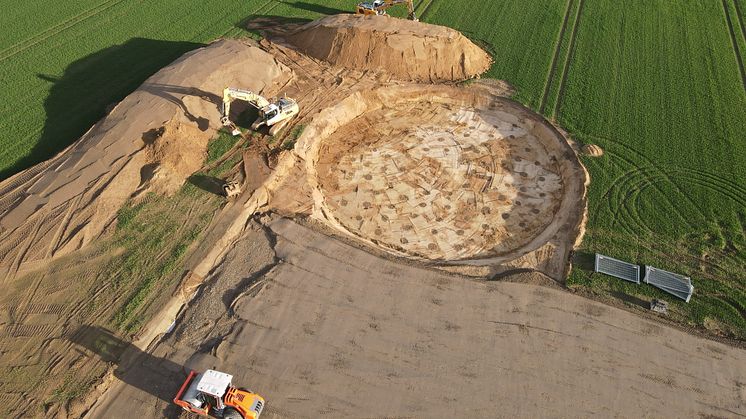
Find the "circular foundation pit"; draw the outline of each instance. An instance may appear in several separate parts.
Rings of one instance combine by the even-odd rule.
[[[319,129],[312,129],[315,140],[306,136],[318,205],[332,225],[359,238],[400,255],[435,261],[487,260],[508,256],[514,257],[539,247],[556,233],[563,221],[559,216],[567,188],[583,180],[575,175],[569,160],[577,160],[563,137],[538,115],[511,101],[475,88],[435,87],[404,88],[390,87],[349,98],[337,107],[321,113]]]

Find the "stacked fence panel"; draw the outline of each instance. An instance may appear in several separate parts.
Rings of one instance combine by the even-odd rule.
[[[638,284],[640,283],[640,267],[637,265],[629,263],[600,254],[596,254],[595,259],[595,271],[601,273],[608,275]]]
[[[646,266],[645,271],[644,282],[654,286],[687,302],[689,302],[693,292],[694,288],[689,277],[685,277],[681,275],[648,266]]]

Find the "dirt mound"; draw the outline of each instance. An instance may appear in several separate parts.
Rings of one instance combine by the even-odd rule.
[[[153,143],[148,146],[148,163],[142,170],[143,185],[141,189],[169,195],[175,193],[183,184],[190,175],[199,170],[205,159],[209,137],[194,126],[174,120],[165,125],[162,130],[157,131]]]
[[[198,169],[207,141],[215,135],[219,122],[222,89],[228,85],[241,86],[271,96],[293,76],[291,71],[253,43],[222,39],[209,46],[189,53],[149,78],[142,86],[114,107],[110,114],[96,125],[73,145],[48,161],[18,174],[0,184],[0,277],[13,278],[30,262],[48,259],[79,249],[100,235],[111,222],[119,209],[137,191],[153,184],[156,190],[169,193],[175,191],[193,171]]]
[[[602,148],[600,146],[593,144],[587,144],[582,147],[582,152],[586,155],[593,157],[598,157],[603,156],[604,152]]]
[[[336,65],[361,70],[383,70],[401,79],[422,82],[457,81],[475,77],[485,72],[491,66],[491,59],[489,55],[457,31],[446,27],[381,16],[365,16],[345,14],[326,17],[305,25],[286,39],[309,55]]]

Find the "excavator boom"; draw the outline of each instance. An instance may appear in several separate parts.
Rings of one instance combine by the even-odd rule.
[[[299,113],[299,108],[296,101],[285,97],[272,102],[260,95],[248,90],[226,87],[223,93],[223,102],[221,122],[224,126],[231,127],[233,135],[239,135],[240,131],[230,120],[230,113],[231,105],[234,100],[243,100],[259,110],[259,116],[252,126],[255,130],[264,125],[271,127],[270,134],[272,135],[283,127],[288,120]]]
[[[385,10],[393,6],[406,3],[408,11],[408,20],[418,21],[415,15],[413,0],[373,0],[371,1],[366,1],[358,4],[357,10],[356,14],[373,15],[386,15]]]

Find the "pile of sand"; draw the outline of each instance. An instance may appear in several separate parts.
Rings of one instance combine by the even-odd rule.
[[[100,235],[115,218],[117,212],[126,201],[141,190],[171,193],[180,187],[190,175],[201,166],[207,142],[215,136],[219,124],[222,89],[226,86],[240,86],[271,96],[293,76],[291,71],[253,43],[233,40],[220,40],[210,46],[189,53],[157,73],[115,107],[107,117],[98,123],[77,142],[50,160],[18,174],[0,183],[0,276],[14,277],[24,264],[59,256],[83,247]]]
[[[593,144],[587,144],[582,147],[582,152],[586,155],[593,157],[599,157],[603,156],[604,152],[602,148],[600,146]]]
[[[177,120],[172,120],[156,133],[151,144],[147,148],[147,159],[150,163],[145,166],[141,172],[143,183],[141,190],[145,190],[167,195],[171,195],[178,190],[189,176],[201,168],[206,156],[209,137],[192,125],[182,123]]]
[[[361,70],[383,70],[401,79],[422,82],[457,81],[475,77],[488,70],[492,62],[489,55],[456,30],[445,27],[383,16],[367,16],[344,14],[331,16],[309,23],[286,39],[308,55],[327,61],[335,65]]]

